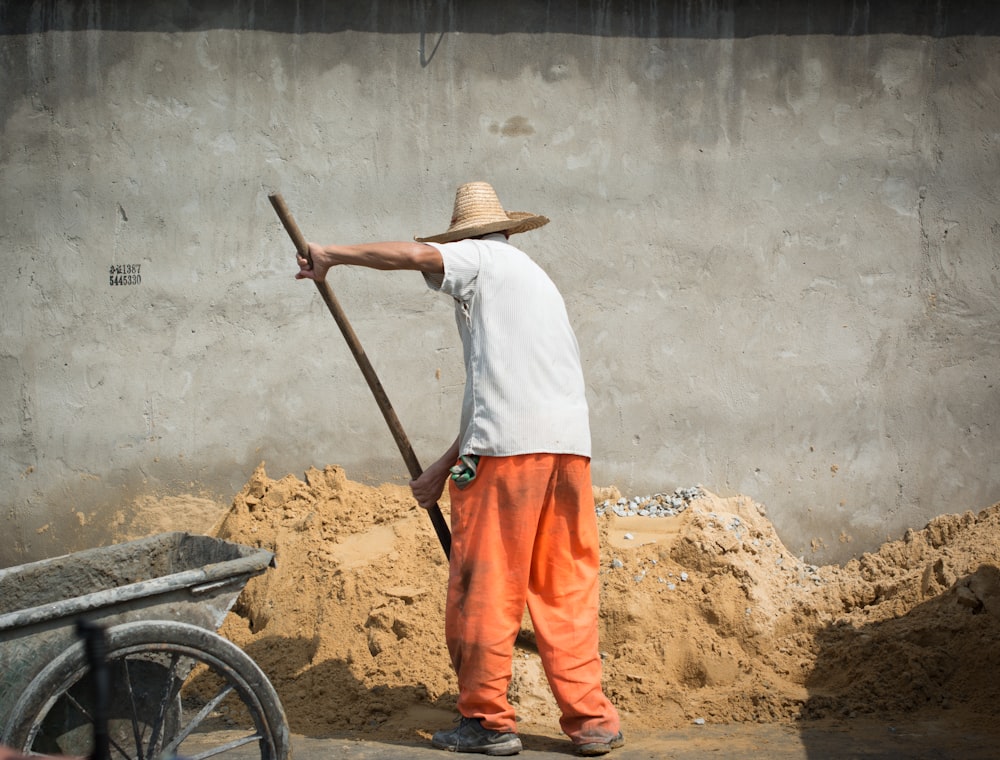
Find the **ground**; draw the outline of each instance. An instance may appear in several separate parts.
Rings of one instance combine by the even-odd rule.
[[[954,746],[954,756],[974,757],[993,726],[1000,679],[1000,506],[939,517],[925,527],[846,564],[814,567],[793,556],[783,545],[760,504],[745,496],[722,498],[702,489],[678,491],[651,499],[623,499],[612,489],[595,489],[595,509],[602,534],[601,640],[606,691],[621,711],[625,730],[640,742],[668,742],[672,736],[735,748],[737,736],[721,739],[734,726],[745,726],[743,741],[754,743],[794,734],[808,757],[828,757],[807,745],[861,726],[898,746],[928,747],[914,727]],[[429,520],[402,486],[362,486],[334,465],[272,480],[262,464],[236,498],[219,531],[221,537],[274,550],[278,567],[250,582],[221,630],[259,662],[281,696],[292,732],[304,742],[325,737],[346,737],[390,745],[424,741],[453,717],[456,689],[442,635],[447,565]],[[537,737],[538,750],[560,747],[556,710],[531,641],[530,619],[525,618],[510,691],[525,737]],[[663,745],[644,756],[688,757]]]

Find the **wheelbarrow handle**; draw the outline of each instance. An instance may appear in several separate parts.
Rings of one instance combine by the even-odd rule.
[[[412,479],[418,478],[423,471],[401,424],[377,375],[337,299],[326,281],[314,280],[316,287],[341,331],[355,359],[373,394],[408,469]],[[273,207],[299,253],[311,263],[308,245],[279,192],[268,196]],[[451,538],[450,530],[436,502],[427,510],[446,557],[450,558]]]

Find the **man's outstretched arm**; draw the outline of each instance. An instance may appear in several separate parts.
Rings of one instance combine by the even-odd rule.
[[[361,266],[381,270],[412,270],[428,273],[444,273],[444,264],[441,254],[435,247],[422,243],[397,241],[369,243],[353,245],[331,245],[323,246],[313,243],[308,243],[312,264],[300,254],[295,258],[301,270],[296,274],[296,279],[324,280],[328,270],[334,266],[341,265]]]

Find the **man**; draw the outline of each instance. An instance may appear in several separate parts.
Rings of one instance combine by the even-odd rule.
[[[446,613],[446,639],[459,686],[458,727],[433,734],[433,746],[453,751],[500,755],[516,755],[523,747],[516,733],[515,713],[507,698],[514,644],[527,602],[546,675],[561,711],[560,725],[580,755],[602,755],[623,744],[618,714],[601,689],[601,664],[598,649],[598,535],[591,484],[589,419],[579,352],[560,292],[541,268],[507,239],[549,223],[547,217],[504,210],[493,188],[483,181],[459,186],[450,227],[443,233],[411,242],[388,242],[346,246],[309,244],[312,263],[298,255],[299,278],[322,280],[331,266],[347,264],[386,270],[421,271],[429,287],[453,297],[467,372],[459,434],[447,452],[410,484],[417,502],[426,509],[436,502],[450,477],[452,543]]]

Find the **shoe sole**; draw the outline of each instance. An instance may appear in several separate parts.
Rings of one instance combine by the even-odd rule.
[[[624,746],[624,739],[617,737],[610,742],[606,743],[590,743],[574,746],[574,753],[579,756],[599,756],[607,754],[613,750]]]
[[[445,751],[454,752],[480,754],[491,756],[510,756],[518,754],[522,751],[522,746],[519,738],[516,742],[516,744],[512,742],[506,745],[493,745],[477,747],[460,747],[453,745],[440,744],[432,742],[432,746]]]

